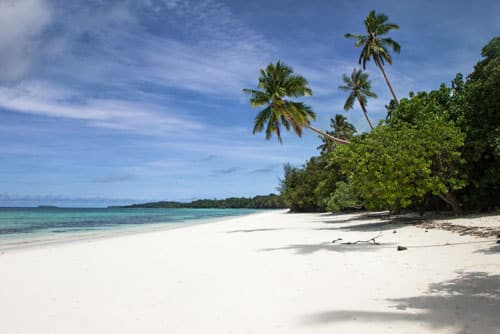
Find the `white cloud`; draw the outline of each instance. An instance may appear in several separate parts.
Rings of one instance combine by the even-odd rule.
[[[151,41],[151,45],[141,53],[147,62],[144,68],[152,80],[159,84],[174,88],[190,90],[198,93],[237,98],[241,95],[241,89],[249,85],[256,84],[259,69],[263,67],[266,62],[262,59],[262,55],[254,51],[255,46],[243,41],[236,41],[230,46],[213,45],[211,48],[203,45],[190,45],[173,40],[161,39]]]
[[[1,51],[0,58],[9,70],[1,71],[0,80],[22,80],[0,88],[0,106],[12,111],[80,120],[91,126],[153,134],[160,134],[201,129],[201,123],[165,107],[165,101],[180,90],[190,91],[202,97],[241,99],[241,89],[256,82],[259,68],[263,66],[271,48],[264,39],[239,23],[226,5],[213,1],[139,0],[123,2],[101,2],[97,7],[75,1],[67,1],[51,9],[44,0],[30,0],[10,1],[0,0],[0,24],[6,27],[0,33],[0,50],[12,49],[12,52]],[[143,26],[139,11],[134,11],[138,3],[160,13],[163,19],[171,19],[181,24],[186,36],[177,36],[167,31],[152,31]],[[29,77],[29,70],[34,66],[33,59],[45,57],[58,61],[38,61],[38,71]],[[154,84],[158,89],[146,92],[137,88]],[[48,26],[55,27],[49,37],[41,33]],[[92,45],[85,45],[87,39]],[[45,50],[36,47],[40,44]]]
[[[338,88],[342,83],[342,78],[343,74],[350,74],[355,67],[356,64],[350,61],[337,59],[326,62],[305,65],[300,63],[294,69],[297,73],[303,75],[308,80],[314,96],[322,97],[334,94],[339,91]]]
[[[36,82],[31,84],[25,83],[10,88],[0,87],[0,107],[10,110],[25,113],[54,117],[58,117],[85,121],[90,125],[118,130],[127,130],[139,133],[165,136],[200,130],[204,126],[195,121],[175,115],[166,108],[144,102],[110,99],[86,98],[67,88],[61,88],[45,83]]]
[[[38,59],[43,51],[44,46],[40,39],[44,29],[51,22],[52,16],[51,10],[46,1],[42,0],[0,0],[0,81],[11,81],[19,79],[29,72],[32,66],[34,61]]]
[[[171,10],[177,8],[184,2],[181,0],[143,0],[144,4],[155,12],[159,13],[161,11],[167,9],[167,10]]]

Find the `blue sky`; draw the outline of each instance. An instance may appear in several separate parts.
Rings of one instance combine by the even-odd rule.
[[[368,129],[358,108],[346,113],[341,110],[346,94],[338,90],[343,73],[350,73],[357,64],[359,49],[343,37],[346,32],[363,33],[362,21],[372,8],[385,14],[402,28],[391,35],[402,45],[401,55],[394,55],[394,65],[386,69],[398,96],[406,96],[411,91],[434,89],[442,82],[448,83],[458,72],[469,73],[480,58],[481,47],[500,32],[500,2],[496,1],[316,1],[120,0],[0,0],[0,141],[0,206],[49,204],[75,206],[92,206],[156,200],[186,200],[274,193],[285,162],[299,165],[315,153],[320,141],[313,133],[305,133],[302,139],[285,134],[283,144],[251,133],[255,113],[240,89],[256,87],[259,69],[276,60],[284,61],[309,80],[315,96],[305,99],[319,116],[314,126],[327,129],[330,117],[343,112],[360,131]],[[374,121],[383,118],[389,93],[378,70],[369,62],[367,69],[379,99],[369,101],[368,110]]]

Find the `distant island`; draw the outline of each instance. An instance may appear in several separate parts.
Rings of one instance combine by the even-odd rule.
[[[250,198],[242,197],[233,197],[219,200],[215,199],[204,199],[187,202],[165,201],[152,202],[140,204],[135,204],[123,206],[112,206],[115,208],[236,208],[259,209],[284,209],[286,206],[280,195],[273,194],[261,195]]]

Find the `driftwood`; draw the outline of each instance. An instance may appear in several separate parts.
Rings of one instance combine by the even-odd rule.
[[[415,226],[425,228],[426,232],[431,229],[438,229],[445,230],[458,233],[461,235],[469,235],[477,237],[486,238],[495,237],[499,238],[500,234],[500,227],[490,226],[465,226],[447,222],[435,222],[431,221]]]
[[[365,240],[359,240],[352,242],[344,242],[340,244],[348,245],[352,245],[362,243],[367,243],[375,245],[379,245],[379,243],[375,240],[383,235],[380,232],[379,234],[369,239]],[[334,240],[333,239],[332,243],[336,243],[338,241],[344,240],[341,238],[339,238]]]

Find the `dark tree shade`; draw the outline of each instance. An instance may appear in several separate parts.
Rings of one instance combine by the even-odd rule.
[[[494,37],[482,50],[483,59],[476,64],[473,72],[468,77],[464,88],[466,105],[463,122],[463,130],[466,134],[465,145],[465,156],[469,169],[469,185],[467,189],[466,199],[471,207],[478,207],[484,210],[500,209],[500,37]]]

